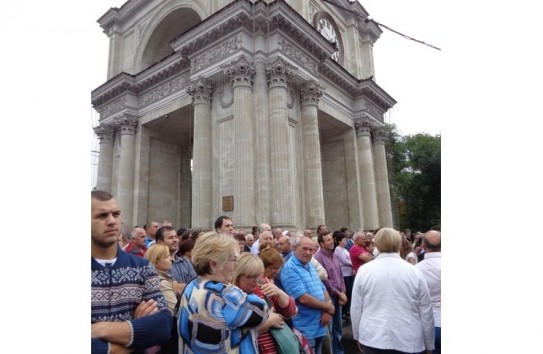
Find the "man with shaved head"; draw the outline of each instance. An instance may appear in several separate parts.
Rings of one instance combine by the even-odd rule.
[[[440,353],[441,315],[441,232],[434,229],[426,232],[423,237],[423,246],[425,250],[425,255],[424,259],[415,265],[423,274],[428,286],[432,303],[435,325],[435,349],[434,353]]]

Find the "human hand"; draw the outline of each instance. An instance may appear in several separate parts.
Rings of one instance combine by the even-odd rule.
[[[270,327],[277,328],[281,328],[285,323],[283,318],[280,314],[273,312],[272,311],[269,315],[267,322],[270,324]]]
[[[261,287],[260,287],[264,295],[268,296],[266,297],[278,296],[280,296],[279,295],[281,291],[275,284],[269,283],[268,283],[261,285]]]
[[[133,352],[133,350],[125,347],[121,345],[115,343],[111,343],[110,341],[110,347],[109,354],[128,354]]]
[[[134,319],[135,319],[147,316],[155,313],[158,312],[158,304],[154,299],[150,299],[146,301],[142,301],[138,306],[134,312]]]
[[[332,319],[332,315],[331,315],[327,312],[323,311],[321,315],[320,324],[323,325],[327,325],[330,321]]]
[[[339,299],[339,305],[343,306],[344,305],[346,304],[348,300],[346,294],[342,292],[338,295]]]
[[[173,281],[173,288],[175,293],[177,294],[181,294],[183,292],[186,285],[185,283],[180,283],[176,281]]]

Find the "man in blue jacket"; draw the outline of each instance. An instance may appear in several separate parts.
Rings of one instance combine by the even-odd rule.
[[[145,349],[166,342],[171,335],[172,315],[159,288],[159,279],[155,269],[146,259],[129,254],[121,250],[117,243],[122,223],[120,210],[116,201],[110,193],[97,190],[91,192],[91,353],[143,353]]]

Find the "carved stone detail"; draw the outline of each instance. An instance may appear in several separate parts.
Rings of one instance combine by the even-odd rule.
[[[115,126],[107,125],[102,125],[98,126],[93,128],[93,129],[98,138],[100,142],[100,144],[113,144],[116,128]]]
[[[282,38],[279,41],[280,49],[287,55],[301,64],[301,66],[307,69],[314,74],[318,74],[318,64],[312,60],[300,50],[296,48],[290,43]]]
[[[230,80],[231,78],[232,87],[245,86],[251,88],[253,83],[252,79],[255,73],[254,65],[247,60],[243,55],[242,57],[235,61],[233,61],[229,67],[225,69],[225,73]]]
[[[364,98],[362,99],[365,107],[365,111],[376,117],[380,117],[382,113],[376,106],[367,99]]]
[[[135,135],[137,130],[138,122],[138,117],[132,115],[126,114],[122,116],[115,119],[115,123],[118,127],[120,131],[121,135]]]
[[[126,103],[127,101],[126,96],[124,96],[119,99],[107,105],[101,109],[99,111],[101,118],[104,118],[110,116],[115,113],[118,112],[126,107]]]
[[[387,137],[386,132],[384,128],[374,128],[373,133],[374,144],[385,144],[387,140]]]
[[[288,88],[288,80],[293,76],[293,72],[286,61],[281,58],[277,58],[266,68],[266,72],[268,77],[268,84],[269,88],[277,87],[281,87]]]
[[[313,81],[311,81],[303,85],[300,89],[302,107],[309,105],[318,105],[318,99],[324,94],[319,84]]]
[[[357,136],[370,136],[371,132],[371,125],[368,120],[363,119],[355,122],[355,128]]]
[[[288,89],[290,101],[288,103],[287,101],[287,106],[290,110],[291,109],[294,107],[295,102],[296,94],[295,90],[290,87]]]
[[[233,103],[234,101],[234,97],[232,88],[230,84],[228,84],[223,86],[218,89],[219,104],[220,104],[222,108],[226,108],[230,107]],[[229,96],[228,100],[225,103],[225,96]],[[225,86],[229,88],[228,90],[223,89]],[[227,92],[227,94],[224,93]]]
[[[237,36],[214,47],[193,59],[191,65],[191,73],[195,72],[208,65],[219,60],[224,57],[238,49],[241,48],[242,40],[241,34]]]
[[[213,91],[213,87],[209,80],[204,78],[200,78],[193,83],[187,90],[187,93],[193,97],[193,104],[211,104],[211,96]]]
[[[185,73],[180,76],[170,81],[163,84],[139,97],[138,100],[138,105],[143,106],[160,99],[182,89],[189,79],[189,73]]]

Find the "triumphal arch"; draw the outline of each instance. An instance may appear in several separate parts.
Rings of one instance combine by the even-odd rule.
[[[301,229],[326,223],[331,231],[344,225],[354,230],[393,226],[385,149],[384,114],[397,102],[375,82],[372,47],[382,32],[373,22],[364,20],[369,15],[359,3],[346,0],[278,0],[272,1],[230,0],[129,0],[120,8],[111,8],[97,21],[110,41],[107,81],[92,91],[92,105],[100,115],[99,123],[94,129],[100,141],[97,188],[113,192],[122,208],[124,222],[132,226],[161,218],[171,219],[176,226],[211,228],[216,216],[229,215],[238,228],[248,228],[263,222],[286,229]]]

